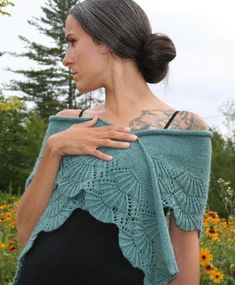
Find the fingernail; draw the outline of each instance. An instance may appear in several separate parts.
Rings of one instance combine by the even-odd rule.
[[[130,131],[131,130],[130,127],[125,127],[126,132],[127,131]]]
[[[110,161],[113,157],[111,156],[107,156],[107,157]]]

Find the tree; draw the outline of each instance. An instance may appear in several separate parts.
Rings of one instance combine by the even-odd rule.
[[[15,6],[12,2],[5,0],[0,0],[0,15],[6,15],[11,16],[11,15],[10,13],[3,10],[3,8],[5,8],[9,6]]]
[[[223,104],[220,108],[221,113],[222,112],[226,119],[225,124],[228,128],[233,134],[234,138],[235,136],[235,101],[231,99],[228,100],[228,101]]]
[[[25,181],[30,172],[31,171],[37,157],[48,122],[41,119],[39,115],[34,111],[28,112],[24,104],[17,99],[13,98],[6,99],[2,94],[0,97],[0,159],[0,191],[7,191],[10,184],[12,185],[13,193],[18,193],[18,190],[24,188]]]
[[[18,99],[20,98],[13,96],[14,97],[5,98],[1,92],[0,90],[0,112],[4,112],[14,110],[18,110],[19,108],[24,106],[25,104]]]
[[[229,183],[231,188],[235,190],[235,175],[234,177],[235,169],[235,146],[234,141],[230,138],[224,138],[221,133],[216,130],[210,130],[213,132],[212,143],[212,161],[211,174],[209,195],[209,199],[208,201],[210,209],[217,211],[220,215],[224,217],[228,216],[228,212],[221,198],[221,194],[223,197],[225,193],[221,193],[221,183],[220,184],[221,179]]]
[[[33,101],[36,105],[36,109],[42,118],[46,119],[51,115],[57,113],[59,110],[67,108],[77,108],[78,103],[79,107],[90,107],[91,100],[88,101],[84,100],[79,104],[79,95],[83,95],[76,90],[76,85],[72,78],[70,69],[65,68],[60,64],[64,56],[66,48],[66,44],[64,34],[64,27],[68,9],[78,1],[74,0],[63,1],[61,0],[48,0],[43,8],[42,6],[43,16],[39,18],[34,17],[34,19],[27,22],[36,28],[39,32],[47,37],[48,43],[52,41],[52,46],[46,45],[46,46],[41,43],[32,42],[24,37],[19,35],[20,39],[25,42],[27,51],[19,54],[14,53],[10,53],[11,55],[19,57],[25,57],[37,63],[37,67],[33,69],[15,70],[9,68],[6,70],[21,74],[28,78],[24,81],[12,80],[8,87],[9,90],[22,91],[25,95],[21,98],[25,101]],[[92,103],[101,102],[96,97],[92,98]]]

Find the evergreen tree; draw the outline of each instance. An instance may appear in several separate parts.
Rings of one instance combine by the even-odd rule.
[[[39,18],[34,17],[33,20],[29,20],[28,23],[33,26],[42,34],[48,38],[48,43],[53,42],[52,46],[46,46],[40,43],[32,42],[23,36],[18,37],[27,44],[27,51],[19,54],[11,53],[10,54],[17,57],[25,57],[37,63],[37,67],[33,69],[21,70],[13,70],[9,68],[7,70],[20,74],[22,74],[26,77],[26,81],[12,80],[7,87],[8,90],[23,91],[22,101],[33,101],[36,105],[36,109],[43,119],[48,119],[49,116],[56,113],[61,110],[67,108],[88,108],[96,103],[102,102],[95,97],[86,99],[86,94],[80,100],[79,96],[83,95],[76,90],[76,85],[72,78],[70,69],[66,68],[61,65],[61,62],[65,54],[66,44],[64,32],[64,28],[68,10],[72,6],[78,1],[76,0],[48,0],[43,8],[42,6],[43,16]]]

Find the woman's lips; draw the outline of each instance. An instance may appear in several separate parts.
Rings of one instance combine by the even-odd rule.
[[[72,73],[73,78],[76,78],[78,74],[79,73]]]

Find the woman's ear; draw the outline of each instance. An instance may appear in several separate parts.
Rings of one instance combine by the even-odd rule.
[[[93,38],[94,43],[96,44],[101,54],[104,54],[111,53],[111,50],[108,46],[108,45],[103,42],[98,40],[99,39]]]
[[[102,43],[97,44],[99,45],[99,49],[101,54],[103,54],[103,55],[111,52],[110,48],[106,45],[106,44]]]

